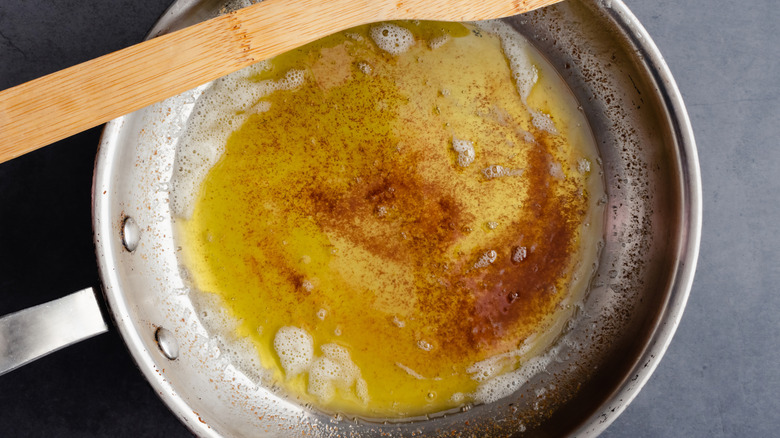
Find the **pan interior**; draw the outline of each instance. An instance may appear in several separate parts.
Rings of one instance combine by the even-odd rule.
[[[299,400],[330,411],[378,419],[422,417],[474,403],[488,403],[514,391],[555,356],[540,361],[577,311],[594,269],[602,232],[603,188],[598,156],[584,116],[560,77],[510,26],[500,22],[461,24],[399,21],[353,28],[219,81],[201,95],[177,149],[171,195],[184,260],[196,288],[219,295],[237,321],[228,327],[208,326],[223,339],[250,338],[276,382]],[[218,160],[210,169],[204,169],[205,157]],[[400,48],[393,44],[400,35],[406,45]],[[208,170],[204,182],[192,182]],[[194,203],[192,187],[200,187]],[[210,314],[222,309],[201,309]]]

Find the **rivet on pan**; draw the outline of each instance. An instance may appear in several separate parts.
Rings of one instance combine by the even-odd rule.
[[[179,354],[179,348],[178,343],[172,332],[164,328],[160,327],[155,331],[155,338],[159,348],[165,357],[171,360],[175,360]]]
[[[122,241],[124,246],[128,251],[133,252],[137,247],[140,240],[140,230],[134,219],[130,217],[126,217],[123,224],[122,233]]]

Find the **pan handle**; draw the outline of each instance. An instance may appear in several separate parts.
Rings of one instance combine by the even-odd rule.
[[[64,347],[107,331],[108,327],[103,317],[93,288],[87,288],[59,299],[4,316],[0,320],[0,375],[1,375]]]

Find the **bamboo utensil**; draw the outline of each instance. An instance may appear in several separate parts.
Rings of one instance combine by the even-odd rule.
[[[519,14],[560,1],[559,0],[266,0],[256,4],[201,23],[74,66],[0,92],[0,163],[157,102],[248,66],[341,30],[367,23],[388,20],[411,19],[450,21],[469,21],[499,18]]]

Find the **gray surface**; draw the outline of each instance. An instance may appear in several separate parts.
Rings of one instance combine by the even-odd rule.
[[[780,225],[780,181],[777,177],[780,164],[780,15],[776,0],[726,1],[652,1],[630,0],[626,1],[664,54],[685,100],[696,136],[702,172],[704,209],[701,252],[695,281],[683,320],[665,358],[636,400],[607,432],[606,437],[628,436],[649,437],[684,436],[780,436]]]
[[[644,390],[603,436],[610,437],[720,436],[780,436],[780,259],[780,179],[776,178],[780,164],[780,14],[776,0],[690,0],[674,1],[626,0],[665,56],[686,101],[699,148],[704,190],[704,226],[699,266],[686,313],[672,345]],[[0,166],[0,313],[8,313],[97,283],[89,241],[89,173],[99,130],[94,130]],[[0,379],[0,423],[6,436],[187,436],[133,367],[114,333],[58,353]],[[0,89],[139,41],[167,4],[168,0],[95,0],[88,2],[53,0],[0,0]],[[13,291],[33,289],[42,292],[19,295]]]

